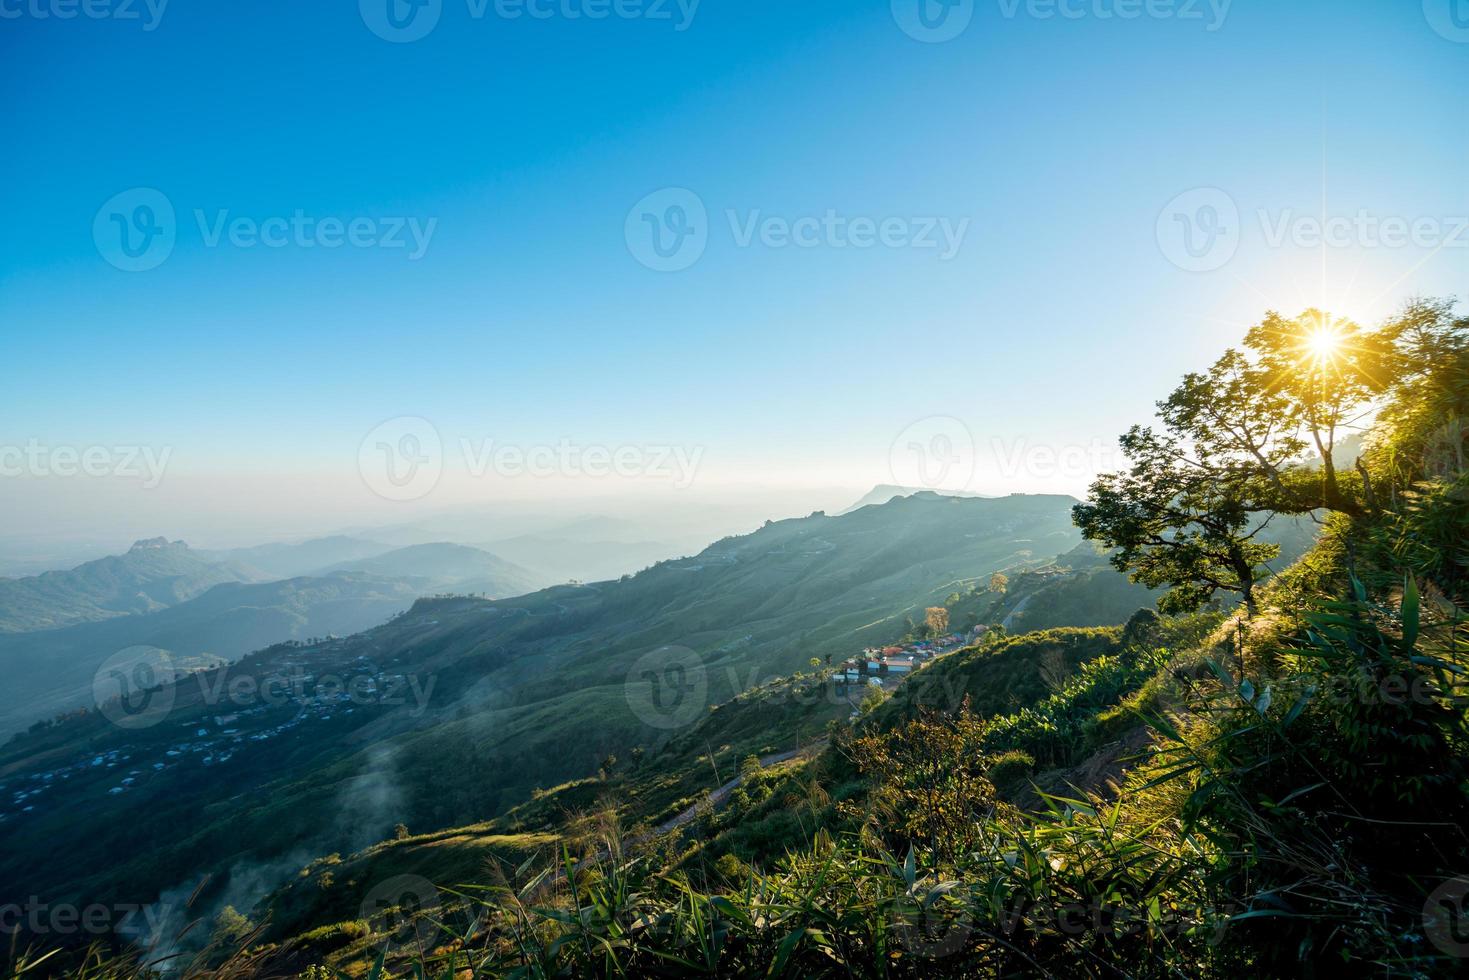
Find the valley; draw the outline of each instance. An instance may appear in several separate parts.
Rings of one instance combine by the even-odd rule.
[[[148,901],[210,867],[226,891],[232,869],[271,864],[295,854],[358,850],[389,835],[395,823],[426,829],[473,824],[511,811],[542,790],[595,773],[607,758],[692,752],[690,730],[711,732],[721,745],[778,744],[787,732],[809,741],[828,720],[852,713],[861,695],[834,691],[791,706],[787,721],[741,736],[720,729],[726,712],[817,658],[841,660],[867,646],[901,640],[929,607],[987,580],[993,572],[1043,565],[1077,545],[1067,497],[956,498],[922,494],[846,514],[780,521],[622,580],[553,588],[510,599],[424,598],[384,625],[338,639],[277,644],[222,668],[189,671],[154,693],[122,685],[117,694],[137,707],[103,707],[14,740],[0,749],[0,787],[6,835],[19,844],[63,832],[85,841],[62,859],[24,845],[0,861],[0,886]],[[646,690],[646,678],[684,677],[689,700],[671,705]],[[184,832],[161,841],[151,829],[161,821]]]

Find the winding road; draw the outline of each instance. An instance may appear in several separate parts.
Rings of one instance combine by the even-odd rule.
[[[739,775],[711,792],[707,798],[683,811],[657,827],[655,832],[661,835],[686,824],[695,818],[700,807],[706,802],[713,806],[717,806],[723,802],[733,790],[741,784],[744,777]],[[825,744],[824,738],[804,748],[770,755],[760,758],[762,768],[789,760],[803,754],[819,751]]]

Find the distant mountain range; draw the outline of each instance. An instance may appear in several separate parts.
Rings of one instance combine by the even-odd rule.
[[[318,575],[346,572],[357,572],[409,581],[424,594],[447,592],[466,594],[482,594],[489,598],[502,598],[526,593],[550,583],[513,563],[479,548],[447,543],[434,543],[406,547],[371,556],[340,561],[316,571]]]
[[[338,535],[313,539],[297,543],[273,543],[224,551],[201,551],[201,555],[212,561],[234,564],[258,572],[261,578],[282,579],[305,575],[338,563],[375,557],[391,550],[394,546],[350,536]]]
[[[564,583],[571,580],[594,581],[615,578],[635,572],[682,553],[670,542],[642,541],[589,540],[555,536],[556,532],[547,535],[525,535],[488,542],[485,547],[497,555],[542,575],[544,580]]]
[[[925,488],[904,487],[896,485],[880,484],[848,508],[840,513],[844,514],[852,512],[867,506],[885,504],[897,497],[909,497],[922,493],[932,493],[942,496],[970,499],[995,499],[990,495],[961,491],[936,491]]]
[[[190,599],[219,584],[256,579],[249,570],[228,562],[214,562],[191,550],[182,542],[157,538],[138,542],[125,554],[88,562],[69,571],[52,571],[36,576],[0,581],[0,633],[17,633],[53,629],[118,617],[159,611]]]

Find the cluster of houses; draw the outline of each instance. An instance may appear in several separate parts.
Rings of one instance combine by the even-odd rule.
[[[973,641],[983,634],[987,628],[981,624],[968,634],[952,633],[936,638],[907,644],[865,649],[861,656],[845,660],[838,669],[837,678],[849,684],[865,682],[874,686],[881,686],[887,679],[899,679],[921,668],[938,656]]]
[[[144,747],[127,746],[84,756],[68,765],[0,782],[0,824],[34,811],[36,804],[49,790],[77,776],[99,777],[106,794],[117,796],[136,787],[141,777],[169,770],[189,760],[212,768],[229,762],[240,749],[251,743],[268,742],[305,723],[330,721],[336,715],[349,715],[355,712],[358,698],[375,699],[393,683],[405,681],[404,675],[383,669],[366,657],[357,657],[350,672],[357,683],[351,692],[336,684],[327,689],[315,689],[316,675],[307,671],[307,660],[279,657],[273,662],[287,675],[277,697],[258,696],[247,706],[227,697],[221,713],[179,721],[178,726],[188,731]],[[284,707],[293,715],[272,725],[257,716]],[[158,759],[142,769],[121,768],[133,760],[133,752]],[[279,649],[300,649],[303,643],[280,644]],[[327,650],[342,643],[333,638],[327,642]],[[161,755],[154,755],[153,745],[162,749]],[[94,779],[83,780],[90,790]]]
[[[102,771],[115,770],[121,765],[130,761],[132,757],[125,749],[119,748],[92,756],[87,756],[71,764],[21,777],[12,789],[10,785],[0,784],[0,793],[8,789],[11,795],[8,805],[0,804],[0,824],[12,817],[33,811],[36,802],[53,788],[77,776],[90,771]],[[130,770],[119,785],[131,785],[142,772],[139,770]]]

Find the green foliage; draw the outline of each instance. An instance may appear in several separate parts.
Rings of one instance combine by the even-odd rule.
[[[1439,477],[1400,491],[1398,508],[1383,515],[1364,538],[1364,556],[1379,567],[1407,570],[1417,577],[1431,581],[1448,596],[1463,599],[1469,582],[1469,474],[1462,471],[1452,481]]]
[[[1144,650],[1128,650],[1113,656],[1103,656],[1082,665],[1077,673],[1052,695],[1019,711],[991,720],[982,744],[987,752],[1025,751],[1044,765],[1057,766],[1069,765],[1088,754],[1095,747],[1093,735],[1096,715],[1104,707],[1115,704],[1124,694],[1134,690],[1168,662],[1169,654],[1165,648]]]
[[[952,716],[926,712],[890,731],[857,738],[848,748],[859,771],[873,776],[877,784],[867,803],[878,810],[886,830],[911,846],[921,845],[938,860],[951,863],[957,855],[973,846],[995,804],[994,789],[988,778],[989,760],[982,750],[984,725],[971,715],[967,701]]]
[[[215,915],[212,941],[217,945],[224,947],[232,947],[246,939],[257,927],[231,905],[227,905]]]
[[[1184,822],[1234,858],[1210,871],[1215,886],[1234,898],[1261,966],[1273,972],[1296,970],[1302,961],[1328,956],[1375,970],[1448,963],[1444,948],[1420,949],[1424,905],[1432,889],[1469,867],[1469,847],[1457,829],[1469,824],[1469,733],[1464,698],[1469,659],[1464,614],[1451,607],[1427,610],[1411,578],[1394,604],[1372,601],[1359,581],[1345,600],[1322,600],[1305,614],[1306,627],[1289,633],[1260,662],[1277,665],[1279,672],[1243,677],[1218,664],[1219,690],[1202,705],[1211,723],[1193,734],[1174,729],[1160,759],[1159,782],[1182,781],[1189,790],[1179,809]]]
[[[1136,426],[1119,441],[1132,466],[1129,470],[1100,476],[1091,487],[1089,502],[1076,505],[1072,515],[1085,536],[1115,550],[1111,560],[1118,570],[1130,573],[1132,580],[1149,588],[1168,588],[1157,604],[1165,612],[1196,611],[1221,591],[1239,593],[1248,607],[1254,610],[1254,588],[1262,566],[1280,552],[1278,546],[1253,540],[1264,525],[1251,511],[1252,481],[1238,470],[1224,475],[1190,458],[1182,437]]]
[[[995,754],[989,761],[987,776],[994,787],[1001,792],[1012,791],[1035,771],[1035,758],[1022,750],[1010,750]]]

